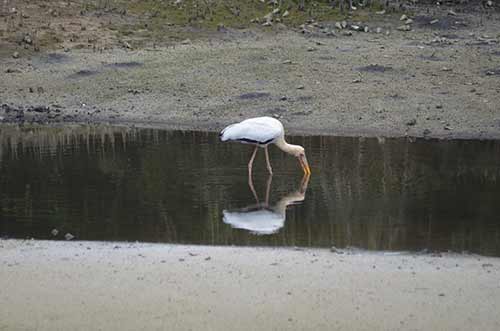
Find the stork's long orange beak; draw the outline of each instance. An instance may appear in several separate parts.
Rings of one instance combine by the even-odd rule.
[[[306,174],[310,175],[311,173],[311,172],[307,159],[305,155],[302,155],[298,157],[299,161],[304,172]]]

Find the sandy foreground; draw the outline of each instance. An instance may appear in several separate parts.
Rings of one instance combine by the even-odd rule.
[[[500,259],[468,255],[418,255],[402,253],[376,253],[358,252],[341,254],[317,249],[219,247],[90,242],[62,242],[1,240],[0,248],[0,330],[137,330],[146,329],[177,330],[200,329],[214,330],[233,329],[264,330],[279,329],[342,330],[500,330],[498,309],[500,302]]]

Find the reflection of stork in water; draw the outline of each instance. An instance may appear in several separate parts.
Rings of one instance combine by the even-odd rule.
[[[305,174],[298,189],[282,198],[273,206],[269,206],[269,196],[272,179],[272,175],[268,177],[267,184],[265,201],[260,203],[252,182],[251,176],[249,179],[249,186],[256,200],[256,204],[240,209],[232,211],[223,210],[223,222],[230,225],[234,228],[247,230],[257,235],[271,234],[275,233],[284,226],[286,218],[286,207],[292,204],[298,203],[304,200],[310,175]]]

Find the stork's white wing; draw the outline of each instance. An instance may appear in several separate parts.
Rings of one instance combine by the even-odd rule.
[[[222,141],[233,140],[237,140],[242,142],[253,143],[266,144],[271,142],[280,136],[283,135],[284,131],[283,127],[280,121],[270,117],[259,117],[245,120],[239,123],[234,124],[227,127],[221,131],[220,136]]]

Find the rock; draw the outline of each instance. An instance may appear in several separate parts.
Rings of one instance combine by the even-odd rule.
[[[365,26],[363,30],[364,30],[365,33],[368,33],[369,31],[369,27],[367,26]]]
[[[286,101],[287,99],[287,97],[286,96],[282,96],[281,98],[280,96],[280,101]]]
[[[32,36],[26,35],[23,38],[23,42],[30,45],[34,42],[33,41],[31,37]]]
[[[308,52],[312,52],[318,50],[316,48],[312,47],[308,47],[307,50]]]
[[[428,23],[432,25],[437,23],[440,21],[437,19],[433,19],[435,20],[432,20]]]
[[[272,23],[269,21],[267,21],[263,23],[262,26],[272,26]]]
[[[343,31],[342,35],[343,34],[345,36],[352,36],[352,31]]]
[[[132,47],[127,41],[123,41],[121,42],[124,47],[128,49],[132,49]]]
[[[188,45],[192,43],[190,39],[186,39],[182,41],[181,44],[184,45]]]
[[[361,27],[357,25],[351,25],[350,28],[351,30],[356,31],[360,31],[361,29]]]
[[[286,60],[281,63],[283,64],[292,64],[292,61],[290,60]]]
[[[297,87],[298,90],[303,90],[304,88],[304,86],[302,85],[300,85],[298,86]]]
[[[377,27],[375,32],[378,34],[382,33],[382,28],[378,27]]]
[[[18,53],[17,51],[13,53],[12,56],[14,59],[20,58],[19,57],[19,51]]]
[[[21,73],[23,72],[19,69],[15,68],[8,68],[4,71],[7,73]]]
[[[403,25],[398,27],[397,26],[397,30],[402,31],[411,31],[411,26],[409,25]]]
[[[447,14],[451,16],[456,16],[457,15],[456,12],[452,11],[454,10],[449,10]]]
[[[486,2],[487,7],[488,6],[489,7],[493,7],[493,1],[489,0]]]
[[[382,11],[378,11],[375,13],[379,15],[383,15],[387,12],[384,10],[380,10]]]
[[[344,29],[347,27],[347,23],[345,20],[341,22],[341,26],[343,30]]]
[[[267,22],[272,22],[273,17],[273,13],[271,13],[273,12],[269,13],[262,18]]]
[[[444,125],[444,130],[448,130],[449,131],[454,129],[450,126],[448,125],[447,125],[445,127]]]
[[[225,30],[225,25],[223,23],[219,23],[217,26],[217,31],[222,32],[220,31],[225,31],[226,29]]]
[[[441,70],[447,72],[452,71],[452,69],[448,67],[442,67]]]
[[[408,19],[408,16],[404,14],[400,17],[400,21],[404,21]]]
[[[64,52],[68,52],[71,50],[67,47],[65,47],[64,50]]]
[[[413,23],[413,20],[412,19],[408,19],[405,21],[405,25],[406,23],[408,25]]]
[[[289,12],[290,11],[286,10],[285,11],[282,15],[283,18],[285,18],[289,16]]]
[[[363,81],[359,78],[357,78],[353,80],[352,83],[360,83]]]
[[[338,30],[342,30],[342,26],[341,23],[337,22],[336,21],[335,26]]]
[[[74,239],[76,237],[74,236],[70,233],[66,233],[64,237],[65,237],[65,239],[69,241],[70,240]]]
[[[57,236],[59,232],[58,230],[54,228],[51,232],[52,236]]]
[[[407,127],[408,126],[412,126],[416,125],[417,121],[415,118],[412,119],[406,122]]]
[[[276,15],[280,13],[280,8],[275,8],[272,12],[273,15]]]

